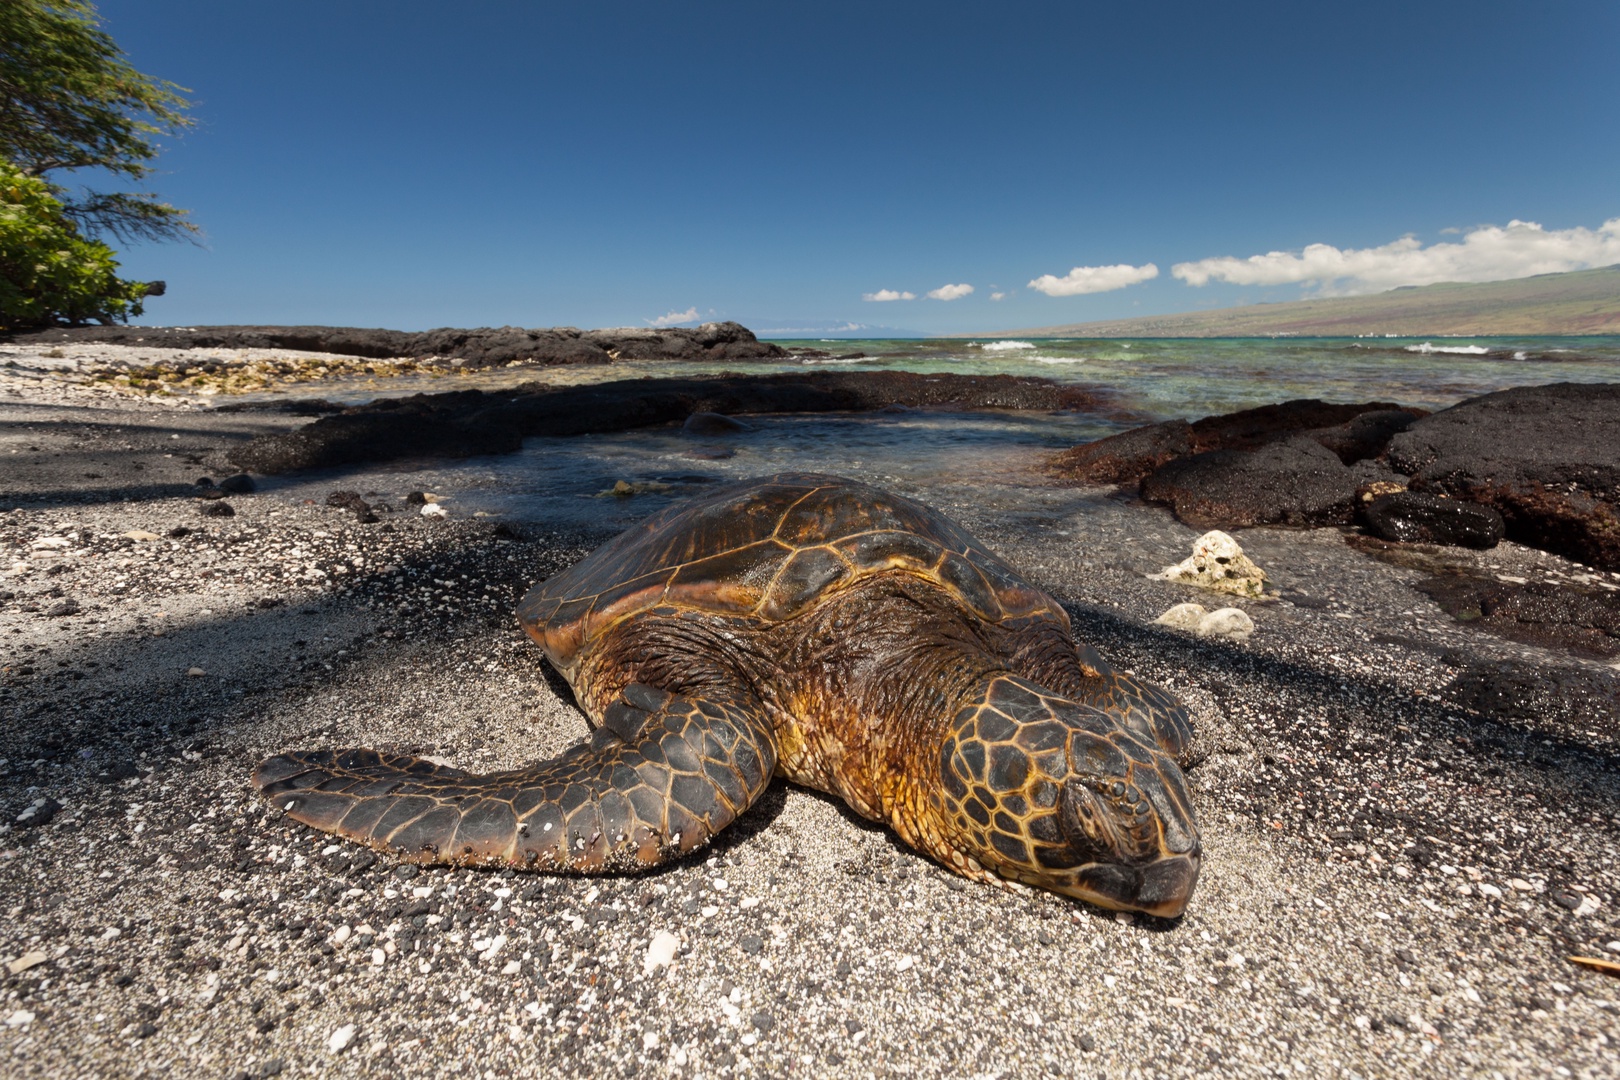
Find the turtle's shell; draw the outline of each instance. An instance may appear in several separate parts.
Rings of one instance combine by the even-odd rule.
[[[530,590],[518,607],[518,619],[560,668],[566,670],[581,648],[626,619],[658,606],[773,622],[794,618],[824,598],[877,573],[898,570],[932,581],[981,618],[996,622],[1044,613],[1067,622],[1060,609],[1003,562],[983,549],[961,526],[928,507],[857,482],[829,476],[789,473],[720,487],[699,498],[672,506],[599,548],[581,562]]]

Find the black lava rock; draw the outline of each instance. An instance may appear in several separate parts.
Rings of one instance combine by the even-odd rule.
[[[240,473],[229,477],[219,483],[220,490],[229,494],[244,494],[256,492],[257,488],[255,481],[245,473]]]
[[[693,412],[682,425],[683,434],[694,436],[719,436],[754,431],[753,425],[716,412]]]
[[[1412,491],[1406,491],[1379,496],[1364,508],[1363,523],[1369,532],[1386,540],[1454,545],[1483,550],[1495,547],[1503,537],[1504,520],[1497,511],[1489,507]]]
[[[1411,488],[1493,506],[1504,518],[1506,538],[1605,569],[1620,569],[1620,384],[1563,384],[1511,389],[1474,398],[1423,419],[1392,439],[1387,453],[1392,466],[1412,477]]]
[[[1160,467],[1143,481],[1141,494],[1147,501],[1169,505],[1179,520],[1196,527],[1240,527],[1267,524],[1308,525],[1347,524],[1351,519],[1357,476],[1337,455],[1307,436],[1296,436],[1285,441],[1267,444],[1253,451],[1222,449],[1179,459]]]
[[[1192,426],[1183,418],[1137,428],[1112,436],[1074,447],[1060,454],[1054,462],[1054,467],[1068,478],[1081,482],[1101,484],[1135,483],[1157,468],[1177,458],[1190,454],[1194,450]]]
[[[222,501],[211,501],[203,503],[199,509],[202,516],[213,517],[232,517],[236,515],[234,509],[228,502]]]

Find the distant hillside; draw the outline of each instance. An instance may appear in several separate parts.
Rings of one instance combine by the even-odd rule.
[[[1620,270],[1619,266],[1487,283],[1450,283],[1401,288],[1375,295],[1266,304],[1209,311],[994,332],[979,337],[1196,337],[1397,335],[1402,336],[1550,335],[1620,334]]]

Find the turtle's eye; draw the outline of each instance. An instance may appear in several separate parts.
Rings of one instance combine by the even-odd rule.
[[[1061,798],[1062,818],[1070,842],[1087,861],[1108,862],[1136,862],[1157,853],[1157,830],[1152,810],[1135,787],[1119,779],[1103,780],[1072,777],[1063,786]]]

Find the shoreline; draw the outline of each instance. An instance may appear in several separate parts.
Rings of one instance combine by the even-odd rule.
[[[1455,621],[1413,587],[1423,572],[1366,558],[1333,530],[1244,529],[1237,537],[1282,594],[1270,602],[1236,601],[1258,626],[1246,644],[1201,640],[1152,624],[1173,603],[1212,598],[1145,576],[1184,557],[1198,531],[1102,488],[1017,490],[1038,517],[996,510],[965,482],[906,490],[951,514],[1065,604],[1081,634],[1113,662],[1172,688],[1192,711],[1204,760],[1188,774],[1209,852],[1199,890],[1182,920],[1121,919],[1056,897],[963,883],[825,797],[780,784],[708,851],[650,875],[594,879],[402,868],[279,819],[246,785],[257,758],[283,749],[370,745],[429,752],[470,770],[507,767],[559,752],[587,730],[510,616],[522,590],[580,557],[610,532],[458,510],[454,463],[366,472],[360,497],[389,507],[368,524],[324,495],[350,487],[344,468],[278,479],[230,499],[232,517],[204,517],[194,484],[252,436],[294,430],[304,419],[269,411],[224,412],[49,390],[0,400],[0,461],[39,461],[0,487],[2,726],[0,730],[0,904],[8,913],[0,966],[0,1054],[12,1074],[445,1075],[467,1067],[549,1077],[596,1071],[680,1076],[1103,1073],[1273,1075],[1281,1065],[1360,1075],[1541,1074],[1553,1063],[1593,1076],[1615,1068],[1620,983],[1567,963],[1570,952],[1620,959],[1620,824],[1615,821],[1620,715],[1600,706],[1620,675],[1614,665],[1508,641]],[[1507,542],[1454,556],[1479,574],[1549,581],[1585,568]],[[681,939],[672,968],[647,970],[648,943],[663,930]],[[423,518],[408,492],[439,493],[449,518]],[[623,505],[650,513],[668,500],[650,494]]]

